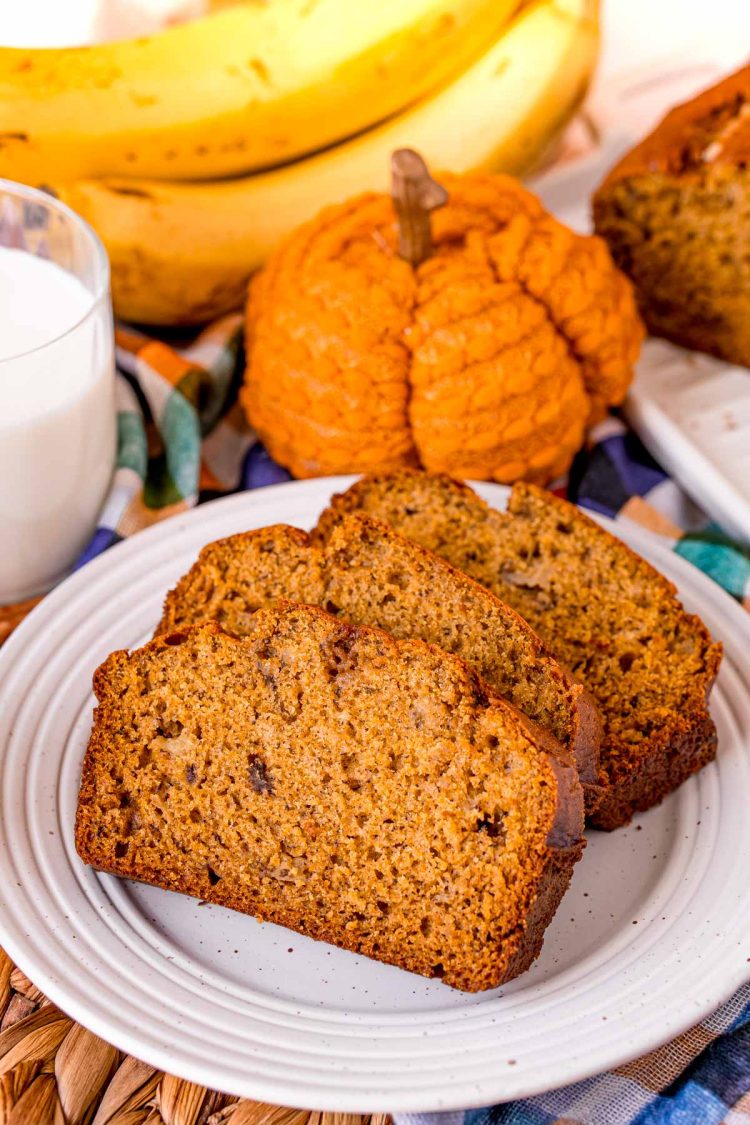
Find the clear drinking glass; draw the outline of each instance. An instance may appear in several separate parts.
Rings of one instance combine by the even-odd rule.
[[[0,604],[8,604],[47,590],[68,572],[94,529],[112,477],[116,451],[116,421],[114,395],[114,347],[108,260],[103,246],[91,228],[70,209],[45,193],[0,179],[0,368]]]

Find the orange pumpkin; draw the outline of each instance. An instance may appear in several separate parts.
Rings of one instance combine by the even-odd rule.
[[[585,430],[624,398],[643,336],[629,282],[614,266],[605,244],[598,238],[577,235],[546,213],[537,199],[510,177],[477,174],[439,177],[449,194],[448,203],[432,215],[433,253],[416,267],[398,256],[399,232],[392,198],[370,193],[329,208],[300,229],[273,255],[250,287],[247,324],[248,363],[242,398],[248,417],[273,457],[298,477],[419,466],[460,476],[508,482],[520,478],[543,483],[565,471],[584,440]]]

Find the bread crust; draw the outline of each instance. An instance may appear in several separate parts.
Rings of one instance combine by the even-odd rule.
[[[669,731],[665,731],[658,744],[652,746],[648,755],[644,757],[635,771],[613,785],[602,788],[599,799],[591,810],[587,811],[588,823],[593,827],[607,831],[611,831],[629,822],[635,814],[646,811],[660,803],[686,780],[698,772],[715,758],[717,749],[717,732],[708,711],[692,716],[680,727],[676,725]]]

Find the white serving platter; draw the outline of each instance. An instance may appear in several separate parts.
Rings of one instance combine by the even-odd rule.
[[[96,873],[81,864],[73,848],[73,824],[81,761],[91,724],[93,670],[111,650],[143,643],[158,620],[163,595],[208,540],[279,520],[309,528],[333,492],[349,482],[341,478],[280,485],[220,500],[164,522],[113,548],[50,594],[13,635],[0,653],[0,942],[19,965],[63,1010],[118,1047],[170,1072],[228,1092],[282,1104],[345,1111],[439,1110],[488,1104],[560,1086],[623,1063],[687,1029],[750,977],[750,817],[750,620],[731,599],[695,569],[637,529],[609,526],[677,583],[687,608],[700,613],[727,651],[711,704],[719,732],[718,760],[661,805],[613,834],[593,833],[537,963],[523,977],[496,991],[470,995],[193,899]],[[490,502],[502,507],[508,491],[490,484],[479,489]]]

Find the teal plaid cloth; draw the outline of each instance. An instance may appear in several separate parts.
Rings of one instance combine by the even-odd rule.
[[[158,520],[222,494],[289,480],[289,474],[269,458],[247,425],[236,400],[242,369],[240,316],[224,317],[180,348],[126,331],[118,332],[119,449],[116,474],[96,533],[79,561],[81,565],[117,541]],[[523,1101],[488,1108],[443,1114],[400,1115],[398,1125],[625,1125],[750,1125],[750,983],[710,1018],[652,1054],[604,1075]],[[668,477],[619,418],[610,417],[591,436],[590,446],[579,455],[567,480],[556,491],[587,508],[620,519],[631,519],[662,535],[675,551],[705,572],[750,610],[750,553],[728,538]]]

